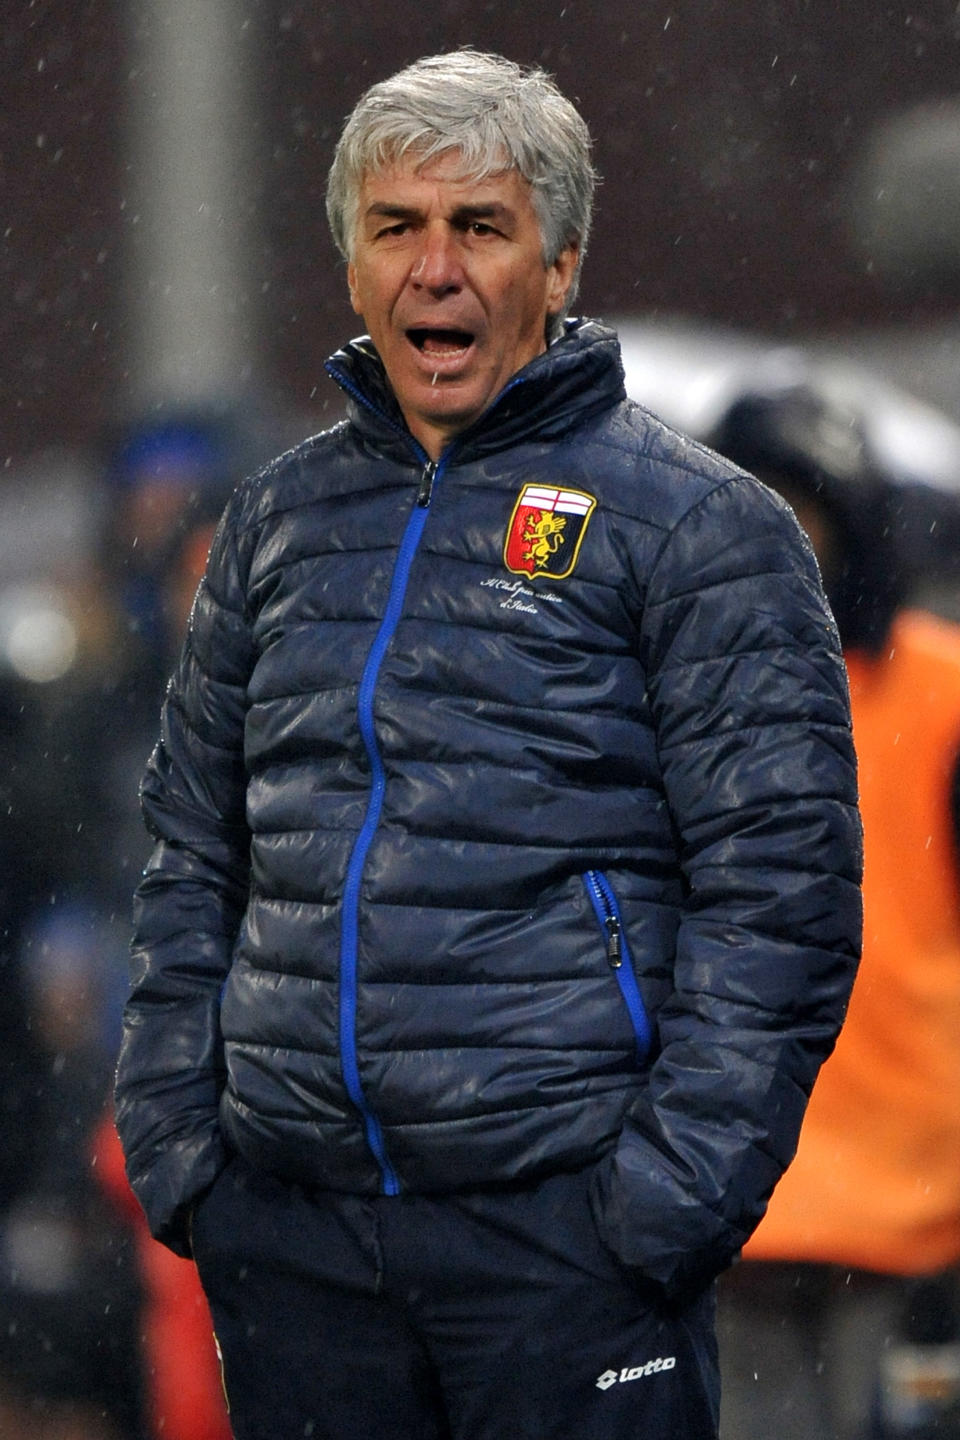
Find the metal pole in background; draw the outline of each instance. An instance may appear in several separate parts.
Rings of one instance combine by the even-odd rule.
[[[261,367],[256,348],[260,331],[250,260],[255,239],[258,104],[254,82],[258,43],[254,4],[235,0],[126,0],[128,73],[126,79],[125,151],[127,184],[122,201],[127,242],[126,314],[125,323],[131,407],[140,412],[159,406],[233,406],[257,386]]]

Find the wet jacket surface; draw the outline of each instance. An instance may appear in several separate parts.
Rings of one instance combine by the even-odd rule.
[[[622,1260],[669,1286],[720,1268],[743,1243],[794,1148],[808,1092],[841,1022],[860,947],[860,835],[845,672],[810,550],[786,507],[761,485],[626,400],[614,334],[582,321],[520,373],[433,467],[407,431],[368,341],[345,347],[329,368],[353,400],[349,421],[303,444],[236,491],[218,531],[143,788],[145,817],[158,843],[138,892],[132,985],[117,1083],[117,1115],[132,1183],[159,1238],[183,1248],[185,1211],[236,1149],[255,1165],[303,1184],[353,1193],[451,1192],[595,1165],[592,1199],[600,1232]]]

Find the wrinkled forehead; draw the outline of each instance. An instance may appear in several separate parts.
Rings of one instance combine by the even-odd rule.
[[[442,204],[461,206],[479,205],[504,207],[518,215],[529,212],[543,237],[544,223],[533,187],[513,164],[506,162],[503,153],[498,153],[485,167],[459,149],[448,147],[434,152],[406,150],[392,157],[385,157],[375,166],[366,168],[355,198],[353,218],[354,235],[363,215],[369,207],[393,203],[419,204],[426,194],[434,194],[434,187],[441,187],[445,193]]]
[[[440,179],[461,184],[479,183],[514,175],[526,186],[525,180],[502,148],[475,155],[458,146],[445,145],[436,140],[429,144],[409,144],[382,148],[370,157],[361,175],[360,189],[371,181],[401,176]]]

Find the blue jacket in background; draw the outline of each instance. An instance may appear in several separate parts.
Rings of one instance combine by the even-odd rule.
[[[187,1209],[236,1149],[254,1166],[307,1185],[358,1194],[460,1191],[592,1166],[594,1212],[603,1237],[624,1262],[671,1288],[720,1270],[742,1245],[794,1150],[807,1095],[842,1021],[860,945],[860,833],[845,671],[812,554],[789,510],[759,483],[626,400],[616,336],[593,322],[569,322],[565,336],[514,378],[486,413],[431,464],[406,429],[368,340],[345,347],[328,367],[351,398],[350,419],[290,452],[236,491],[218,530],[143,787],[144,814],[158,844],[138,892],[133,978],[117,1084],[117,1116],[131,1179],[158,1237],[183,1250]]]

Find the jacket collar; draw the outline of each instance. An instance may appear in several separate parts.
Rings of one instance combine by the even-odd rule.
[[[554,440],[625,398],[624,376],[617,337],[614,331],[592,320],[568,320],[561,337],[514,376],[479,419],[452,441],[459,459],[475,458],[523,441]],[[366,335],[348,343],[327,361],[326,370],[347,394],[349,419],[379,449],[407,459],[422,455],[404,420],[372,341]]]

